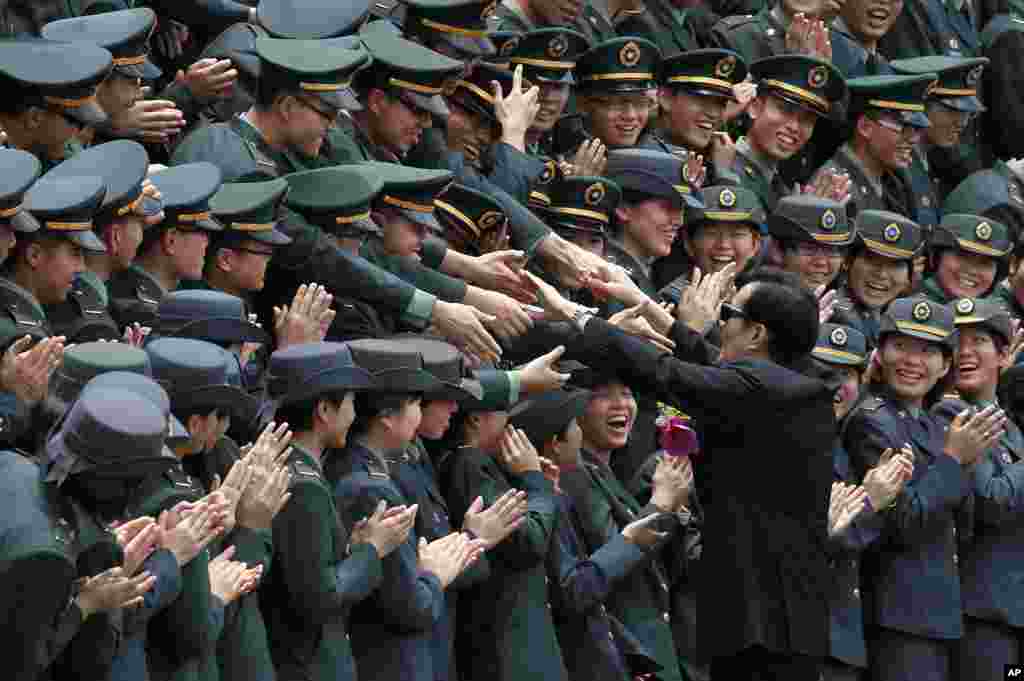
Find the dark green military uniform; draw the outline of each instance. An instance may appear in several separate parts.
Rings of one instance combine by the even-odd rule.
[[[977,96],[983,73],[988,62],[986,58],[965,58],[936,56],[893,61],[890,66],[898,73],[907,74],[936,73],[939,81],[928,93],[927,104],[945,111],[952,111],[967,115],[969,121],[985,110]],[[913,216],[918,223],[927,228],[934,227],[941,219],[941,199],[962,179],[959,172],[951,174],[945,164],[948,159],[948,150],[933,147],[925,141],[915,152],[913,161],[908,171],[913,199],[914,212]]]
[[[840,114],[839,105],[846,96],[846,86],[842,75],[829,63],[813,58],[800,55],[783,55],[763,59],[750,64],[750,73],[758,87],[758,96],[772,96],[807,109],[823,119],[834,119]],[[742,137],[736,143],[736,157],[733,168],[743,186],[755,192],[761,199],[766,213],[773,211],[777,200],[793,191],[779,175],[779,160],[769,157],[749,143],[748,138]]]
[[[785,42],[788,21],[783,21],[781,5],[773,5],[762,9],[755,14],[726,16],[712,28],[712,40],[717,46],[734,51],[739,54],[748,62],[779,55],[786,53]]]
[[[857,215],[855,222],[855,241],[851,248],[850,263],[864,255],[873,255],[904,262],[908,273],[907,280],[911,279],[914,258],[922,252],[925,246],[925,236],[919,225],[903,216],[886,211],[864,210]],[[873,348],[878,345],[881,316],[886,306],[870,305],[859,299],[847,282],[839,290],[833,321],[858,329],[867,339],[868,345]],[[892,288],[890,301],[902,295],[902,291]],[[891,288],[896,284],[886,279]]]
[[[162,194],[164,217],[162,222],[145,230],[139,251],[140,257],[155,249],[165,230],[216,232],[222,230],[222,226],[211,216],[209,201],[221,185],[222,175],[218,167],[210,163],[199,162],[179,167],[166,169],[153,175],[152,180]],[[108,284],[111,312],[121,328],[135,323],[151,327],[160,300],[169,292],[162,282],[136,262],[131,267],[116,274]],[[159,253],[152,257],[162,257]]]
[[[979,300],[991,295],[1008,271],[1010,254],[1013,248],[1013,243],[1008,227],[1002,223],[984,216],[953,213],[947,213],[938,227],[934,231],[931,246],[934,262],[933,269],[937,269],[943,250],[950,249],[969,255],[983,256],[996,265],[994,280],[990,288],[975,297]],[[945,304],[954,299],[955,295],[943,289],[935,275],[924,281],[923,293],[932,300]]]
[[[6,41],[0,44],[0,85],[7,96],[51,110],[80,127],[102,125],[108,117],[96,100],[96,88],[108,75],[112,66],[112,56],[106,49],[87,43],[61,43],[45,41]],[[64,159],[40,157],[44,170],[48,170]],[[68,133],[66,150],[73,149],[76,142],[71,126],[66,126]],[[32,153],[39,154],[37,149],[26,149]]]
[[[695,50],[708,45],[711,39],[710,32],[711,25],[709,20],[714,20],[715,15],[701,6],[693,7],[679,8],[667,0],[652,0],[645,3],[641,12],[626,10],[619,15],[615,24],[616,33],[621,36],[637,36],[655,43],[666,57]]]
[[[51,171],[51,176],[71,178],[99,172],[107,190],[101,207],[93,218],[96,231],[100,232],[117,223],[134,219],[141,223],[145,216],[155,215],[163,209],[162,202],[142,195],[142,184],[146,177],[149,163],[145,148],[135,141],[119,140],[89,148]],[[106,283],[89,269],[79,275],[66,302],[46,306],[46,313],[55,334],[65,336],[69,342],[85,342],[98,339],[117,340],[121,339],[121,330],[108,311],[109,299]]]
[[[322,230],[304,220],[293,211],[288,211],[282,224],[294,243],[280,249],[270,266],[266,289],[273,290],[272,282],[277,270],[287,272],[286,277],[299,270],[309,271],[309,277],[325,284],[334,294],[344,290],[358,290],[363,299],[402,315],[404,321],[420,328],[429,321],[434,298],[399,279],[357,258],[344,254],[326,238]],[[272,148],[263,138],[260,132],[242,116],[226,124],[217,124],[198,130],[183,141],[172,158],[172,164],[209,159],[223,169],[226,180],[269,179],[291,173],[320,167],[335,159],[330,149],[325,148],[318,159],[308,158],[296,150]],[[365,54],[353,56],[353,51],[340,48],[325,53],[329,58],[328,70],[304,71],[301,51],[291,56],[294,71],[277,70],[269,87],[286,88],[291,83],[311,81],[342,88],[356,69],[368,61]],[[261,318],[272,319],[268,307],[261,305]],[[293,43],[301,48],[310,49],[301,43]],[[259,45],[265,45],[267,39],[259,39]],[[327,92],[336,96],[340,89]]]
[[[595,9],[590,2],[584,2],[579,15],[573,23],[568,27],[584,35],[593,45],[614,38],[618,33],[614,25],[615,21],[606,17]],[[512,0],[505,0],[498,5],[491,21],[492,28],[503,31],[515,31],[526,33],[535,29],[548,27],[534,24]]]
[[[851,123],[863,115],[873,119],[883,115],[895,117],[904,127],[924,128],[929,126],[924,104],[929,89],[937,78],[933,72],[909,76],[886,75],[857,78],[847,81],[851,96],[850,111]],[[851,216],[864,209],[886,210],[914,217],[916,204],[913,196],[909,177],[904,169],[885,169],[881,177],[872,176],[851,142],[840,149],[836,156],[819,170],[819,174],[831,171],[849,174],[851,181],[851,199],[847,209]]]

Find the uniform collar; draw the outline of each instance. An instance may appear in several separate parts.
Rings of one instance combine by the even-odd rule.
[[[152,283],[163,295],[167,295],[167,291],[156,277],[141,266],[141,265],[133,263],[129,268],[140,277]]]
[[[736,144],[736,148],[737,154],[741,156],[751,164],[755,166],[760,173],[769,183],[773,180],[778,168],[778,162],[758,152],[753,149],[745,136],[739,139]]]
[[[390,471],[389,460],[384,454],[384,453],[370,446],[366,441],[364,437],[360,436],[355,439],[355,444],[368,452],[371,456],[377,465],[381,467],[385,471]]]

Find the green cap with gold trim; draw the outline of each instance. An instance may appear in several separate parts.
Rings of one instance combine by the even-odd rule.
[[[847,82],[850,92],[850,119],[854,120],[859,114],[869,112],[882,112],[895,115],[908,125],[919,128],[928,128],[930,124],[925,112],[925,103],[934,87],[938,85],[938,78],[935,72],[915,75],[888,75],[870,76],[852,79]]]
[[[93,218],[100,209],[106,192],[106,187],[100,178],[94,176],[58,177],[48,173],[40,178],[25,195],[25,207],[39,222],[43,231],[66,239],[88,251],[106,253],[106,247],[93,231]]]
[[[492,87],[492,82],[497,82],[501,88],[503,94],[507,96],[512,89],[514,76],[512,72],[486,63],[482,63],[475,66],[470,74],[455,81],[455,87],[449,98],[449,103],[456,103],[464,108],[483,116],[495,125],[499,125],[494,106],[495,102]],[[531,87],[530,83],[523,81],[522,86],[524,91]]]
[[[690,208],[686,214],[686,228],[691,231],[702,222],[736,222],[749,223],[755,230],[762,231],[765,217],[760,199],[753,191],[739,186],[719,186],[704,187],[701,192],[704,208]]]
[[[1005,343],[1009,344],[1012,339],[1012,332],[1010,316],[1002,307],[992,302],[979,299],[967,298],[961,298],[952,302],[951,305],[955,313],[954,324],[959,327],[973,325],[981,326],[1000,336]]]
[[[38,221],[24,207],[25,195],[38,178],[42,167],[37,157],[25,151],[7,148],[0,148],[0,223],[16,232],[30,233],[41,229]]]
[[[701,49],[681,53],[665,59],[661,66],[662,84],[668,87],[679,88],[694,94],[729,98],[733,98],[732,87],[746,79],[748,71],[747,64],[740,55],[729,50],[717,49]]]
[[[513,31],[501,30],[497,31],[489,30],[486,35],[491,41],[495,47],[495,54],[486,57],[484,61],[500,68],[510,68],[509,55],[517,46],[523,34],[519,31]]]
[[[377,173],[383,181],[383,187],[374,204],[401,210],[408,219],[436,231],[440,231],[440,226],[435,217],[435,202],[446,190],[453,180],[453,174],[447,170],[423,169],[389,163],[373,162],[365,165]]]
[[[449,245],[461,252],[475,255],[479,255],[504,248],[507,244],[508,228],[508,219],[500,204],[490,196],[460,184],[452,183],[441,197],[434,200],[435,215],[442,226]]]
[[[529,208],[533,209],[549,207],[551,203],[549,192],[552,184],[563,177],[561,167],[556,160],[548,157],[543,158],[544,167],[543,171],[535,179],[531,188],[528,201]]]
[[[831,246],[843,247],[852,244],[856,235],[856,228],[849,223],[845,209],[840,203],[808,194],[799,194],[782,198],[778,203],[775,210],[768,218],[767,224],[769,233],[776,239],[783,241],[795,241],[816,242]]]
[[[941,222],[934,230],[933,244],[936,248],[951,247],[968,252],[1000,259],[1007,258],[1012,249],[1013,245],[1008,228],[1000,222],[982,216],[966,214],[949,214],[944,216]]]
[[[533,82],[545,82],[574,83],[573,72],[580,58],[591,46],[587,37],[571,29],[560,27],[550,27],[534,30],[524,34],[513,43],[505,43],[499,52],[508,56],[510,68],[523,64],[523,77]]]
[[[831,63],[808,56],[790,54],[764,58],[749,64],[750,73],[758,87],[758,95],[770,94],[796,104],[822,117],[837,119],[841,114],[839,105],[847,96],[847,84],[841,73]]]
[[[838,324],[825,323],[820,326],[818,338],[812,354],[817,360],[830,364],[861,367],[866,365],[868,359],[867,338],[862,332],[852,327]]]
[[[621,199],[621,189],[615,182],[603,177],[573,176],[560,179],[550,186],[549,193],[551,205],[539,210],[554,227],[595,233],[604,235],[610,224],[613,214]]]
[[[658,71],[661,60],[661,54],[657,46],[649,41],[636,37],[610,39],[597,45],[581,55],[577,60],[575,72],[579,89],[583,92],[627,92],[644,91],[658,87]]]
[[[398,88],[420,108],[438,116],[447,116],[449,111],[441,95],[454,86],[454,79],[462,73],[464,66],[462,62],[442,55],[423,46],[383,30],[375,30],[361,34],[362,41],[374,59],[373,68],[364,70],[356,82],[361,93],[375,87],[389,92]]]
[[[299,213],[308,221],[323,228],[327,233],[342,237],[360,237],[367,233],[380,234],[380,230],[371,217],[371,206],[385,184],[382,178],[366,164],[354,164],[323,168],[289,174],[283,178],[290,188],[285,200],[289,208]]]
[[[353,77],[358,70],[369,64],[370,56],[365,50],[342,47],[318,40],[297,40],[260,37],[256,40],[255,47],[261,63],[261,87],[277,89],[297,89],[318,97],[334,109],[362,109],[350,88]]]
[[[971,113],[983,112],[985,108],[977,97],[978,89],[988,58],[973,58],[938,56],[925,56],[889,62],[891,66],[897,74],[937,74],[938,84],[931,88],[929,96],[951,109]]]
[[[899,214],[893,212],[867,209],[859,212],[855,220],[856,238],[869,250],[880,255],[895,259],[911,259],[920,253],[925,245],[923,231],[918,224]]]
[[[402,28],[406,36],[423,39],[430,47],[435,40],[440,40],[458,53],[460,57],[474,57],[495,55],[495,47],[487,35],[487,21],[494,13],[498,3],[494,0],[404,0],[406,12]]]
[[[879,333],[879,345],[884,336],[891,333],[897,333],[938,343],[951,351],[956,341],[953,310],[949,306],[937,303],[921,295],[894,300],[882,315]]]
[[[216,244],[220,246],[249,239],[274,246],[290,244],[292,240],[276,228],[280,220],[280,210],[289,186],[282,177],[263,182],[224,183],[210,201],[210,210],[225,229],[216,235]],[[215,249],[209,248],[208,254]]]

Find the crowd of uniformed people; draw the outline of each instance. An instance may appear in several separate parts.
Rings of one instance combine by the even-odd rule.
[[[1024,373],[1017,360],[1024,343],[1024,178],[1024,5],[1016,0],[188,0],[2,0],[0,18],[0,619],[4,678],[16,681],[746,681],[995,681],[1024,661]]]

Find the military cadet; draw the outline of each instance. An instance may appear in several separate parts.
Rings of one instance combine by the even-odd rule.
[[[887,15],[896,14],[897,18],[891,29],[880,39],[880,49],[890,59],[901,59],[925,56],[942,55],[956,57],[975,57],[980,46],[978,26],[982,24],[977,18],[976,3],[962,1],[945,3],[940,0],[928,0],[920,3],[908,3],[887,8]]]
[[[713,44],[737,53],[748,62],[796,51],[788,48],[787,40],[796,13],[810,14],[812,18],[822,11],[822,3],[815,1],[807,2],[784,0],[774,4],[767,4],[754,14],[727,14],[712,27],[711,40]]]
[[[874,348],[878,346],[881,316],[892,301],[911,292],[914,276],[914,261],[924,248],[924,238],[921,228],[914,222],[900,215],[884,211],[866,210],[860,212],[854,222],[854,240],[845,264],[846,272],[845,280],[839,290],[833,321],[852,327],[865,335],[869,347]]]
[[[223,230],[214,234],[207,248],[203,282],[211,288],[243,298],[257,294],[264,288],[267,266],[277,248],[291,243],[291,239],[277,228],[281,213],[281,209],[289,185],[283,178],[262,182],[225,183],[210,200],[210,208],[213,215],[223,226]]]
[[[53,177],[72,178],[99,172],[107,190],[103,202],[93,219],[94,229],[103,242],[107,251],[86,253],[86,268],[76,277],[72,291],[65,302],[45,305],[44,309],[54,331],[75,343],[99,339],[118,340],[122,337],[121,329],[108,310],[110,304],[107,282],[116,274],[132,266],[147,226],[162,219],[163,206],[155,187],[147,186],[148,154],[139,143],[128,140],[118,140],[88,148],[51,171]]]
[[[964,637],[960,642],[956,678],[975,681],[998,675],[1005,665],[1020,662],[1018,602],[1011,583],[1006,581],[1004,574],[1016,550],[1020,523],[1011,490],[1019,473],[1024,437],[1013,418],[1006,420],[1004,434],[978,459],[971,482],[976,504],[973,540],[963,546],[962,590],[964,615]],[[959,332],[959,350],[955,390],[931,409],[942,422],[952,421],[963,409],[980,410],[992,405],[1000,406],[997,395],[1000,374],[1007,364],[1011,332],[1009,315],[991,302],[962,298],[950,303],[956,314],[955,323]]]
[[[625,576],[640,568],[655,555],[654,550],[667,536],[655,530],[660,517],[656,514],[632,522],[594,553],[587,552],[570,496],[560,493],[557,497],[560,513],[557,534],[552,543],[548,560],[548,571],[556,629],[569,676],[571,680],[595,679],[618,681],[659,668],[658,662],[644,653],[618,621],[613,619],[604,602]],[[562,469],[570,472],[581,465],[580,450],[582,438],[579,422],[589,400],[589,391],[575,389],[548,391],[517,404],[509,417],[539,449],[538,454]]]
[[[487,0],[459,0],[455,2],[441,3],[434,0],[414,0],[405,4],[406,9],[402,29],[403,36],[446,56],[469,62],[496,54],[496,48],[487,35],[487,21],[495,10],[495,5]]]
[[[908,169],[912,192],[915,199],[916,221],[923,226],[935,226],[941,219],[940,202],[963,178],[956,174],[950,177],[949,168],[942,165],[946,159],[937,150],[948,150],[958,146],[963,133],[984,109],[978,97],[978,89],[988,60],[984,58],[969,59],[936,56],[892,61],[892,66],[896,73],[906,74],[935,73],[940,81],[929,90],[929,97],[925,104],[930,126],[925,130],[920,144],[914,151],[911,164]]]
[[[7,95],[0,104],[0,125],[6,133],[9,146],[34,154],[42,162],[44,170],[48,170],[76,151],[77,137],[85,128],[105,123],[107,116],[96,100],[97,86],[106,78],[112,67],[112,56],[107,50],[88,43],[68,43],[8,41],[0,47],[0,84]]]
[[[508,219],[501,207],[491,196],[453,182],[446,190],[442,198],[435,199],[435,216],[443,230],[443,237],[450,247],[471,256],[483,255],[508,248],[509,235]]]
[[[450,663],[446,656],[435,660],[434,636],[447,622],[444,591],[483,552],[484,542],[456,532],[426,544],[416,531],[393,554],[382,561],[382,582],[368,599],[354,606],[352,613],[352,648],[361,674],[374,678],[398,677],[429,680],[445,673]],[[371,515],[380,504],[397,505],[404,501],[401,490],[391,476],[388,452],[405,449],[414,440],[421,421],[421,394],[438,390],[442,384],[423,368],[423,356],[394,341],[367,339],[348,343],[354,362],[372,375],[373,387],[356,396],[356,416],[352,437],[341,451],[333,452],[325,464],[327,479],[335,483],[335,495],[342,518],[352,524]],[[418,543],[421,547],[417,564],[416,552]]]
[[[210,163],[201,162],[159,171],[152,177],[162,196],[164,211],[164,220],[144,231],[136,260],[131,266],[115,274],[108,283],[112,314],[122,328],[136,322],[149,327],[162,296],[177,289],[183,279],[202,279],[205,255],[211,233],[223,230],[222,225],[211,217],[209,201],[221,185],[222,176],[218,167]]]
[[[922,130],[928,127],[928,119],[924,112],[928,89],[936,79],[934,73],[910,76],[885,75],[858,78],[847,81],[851,96],[850,108],[851,138],[816,174],[843,171],[851,178],[850,201],[846,208],[852,217],[862,209],[886,210],[914,217],[916,204],[905,172],[912,162],[913,150],[921,138]]]
[[[566,3],[555,0],[503,0],[498,6],[491,21],[493,28],[500,30],[512,30],[524,33],[540,28],[566,26],[584,35],[592,45],[616,37],[615,20],[601,12],[592,2]]]
[[[923,293],[935,301],[945,303],[960,297],[983,298],[991,295],[1008,272],[1010,251],[1014,248],[1009,231],[1005,225],[995,220],[976,215],[947,213],[934,232],[931,246],[933,274],[924,281]]]
[[[556,180],[548,189],[549,205],[537,210],[551,227],[566,239],[587,250],[601,256],[605,255],[613,218],[620,201],[622,192],[617,184],[600,177],[573,176]]]
[[[715,273],[734,263],[737,272],[742,272],[754,266],[761,247],[765,218],[759,199],[753,192],[742,187],[726,186],[703,187],[701,194],[704,207],[688,210],[681,240],[688,258],[676,260],[670,257],[671,263],[659,264],[658,275],[671,282],[681,275],[692,275],[692,267],[698,267],[703,274]]]
[[[831,64],[814,58],[798,55],[783,55],[764,59],[750,64],[750,73],[758,88],[756,97],[750,102],[747,112],[752,120],[747,134],[736,142],[736,157],[733,168],[743,186],[755,192],[761,200],[766,213],[771,214],[779,198],[792,192],[779,174],[779,164],[795,156],[809,141],[819,118],[832,119],[837,117],[840,103],[845,99],[847,90],[843,77]]]
[[[870,0],[856,0],[841,5],[840,14],[833,22],[831,28],[833,62],[847,78],[888,74],[893,72],[885,55],[879,48],[879,42],[890,30],[899,18],[900,2],[874,2]]]
[[[354,392],[371,386],[370,374],[355,365],[346,346],[339,343],[301,344],[273,353],[270,364],[269,396],[278,401],[277,418],[286,420],[295,430],[288,459],[291,499],[273,522],[274,568],[259,594],[277,678],[283,680],[313,679],[320,681],[357,678],[349,637],[349,611],[354,604],[367,597],[382,580],[381,560],[403,543],[413,525],[416,509],[397,507],[386,517],[382,506],[365,523],[355,528],[343,525],[335,508],[334,496],[323,475],[322,460],[325,449],[344,446],[354,415]]]
[[[577,108],[585,117],[586,128],[590,136],[597,138],[609,149],[634,147],[648,126],[652,109],[651,92],[658,88],[657,73],[661,55],[656,45],[641,38],[617,38],[596,45],[578,57],[575,73],[577,81]]]
[[[608,259],[626,270],[638,287],[650,296],[656,296],[657,289],[652,279],[652,265],[660,258],[670,257],[677,237],[683,227],[685,210],[702,208],[700,196],[690,184],[685,174],[685,164],[678,156],[664,152],[644,149],[614,150],[609,155],[605,175],[622,189],[622,198],[615,210],[614,231],[608,245]],[[592,193],[596,196],[600,191],[596,188]],[[584,199],[592,198],[585,194]]]
[[[467,162],[495,185],[523,203],[527,202],[531,184],[544,170],[543,160],[526,153],[526,133],[532,119],[532,110],[514,109],[518,115],[509,116],[505,109],[499,110],[493,83],[497,83],[505,99],[521,98],[524,87],[532,91],[531,85],[523,80],[523,67],[517,65],[512,73],[483,63],[473,68],[471,73],[456,81],[454,90],[447,99],[451,112],[446,121],[447,147],[450,153],[462,153]]]
[[[662,63],[659,101],[662,111],[660,133],[668,143],[705,157],[708,170],[707,184],[739,184],[732,170],[734,156],[732,143],[723,129],[727,104],[735,100],[732,88],[747,77],[747,65],[739,55],[728,50],[706,49],[683,53],[667,59]]]
[[[523,68],[523,79],[539,88],[537,112],[526,134],[527,152],[536,155],[551,153],[550,135],[560,117],[565,113],[575,81],[573,71],[581,55],[591,46],[585,36],[568,28],[550,27],[534,29],[502,45],[500,53],[508,58],[510,69],[521,64]]]
[[[24,235],[17,243],[7,263],[3,291],[7,308],[18,323],[35,322],[42,329],[49,329],[42,305],[63,303],[72,291],[75,279],[85,268],[83,251],[103,252],[105,247],[92,230],[92,218],[99,210],[105,194],[104,184],[97,177],[51,178],[43,176],[25,196],[25,206],[40,223],[42,229]]]
[[[154,129],[140,118],[137,106],[143,99],[142,82],[154,82],[162,73],[148,58],[148,41],[156,26],[157,14],[147,6],[88,16],[75,17],[52,22],[43,27],[42,36],[51,41],[78,43],[92,43],[110,51],[113,56],[113,67],[108,76],[97,88],[97,102],[109,118],[96,129],[91,141],[97,143],[120,137],[140,137],[149,141],[161,140],[160,134],[177,133],[184,124],[184,114],[169,101],[146,102],[146,106],[155,106],[150,115],[161,118]]]
[[[335,156],[337,150],[319,148],[342,106],[358,106],[347,87],[355,71],[370,59],[365,51],[315,45],[301,41],[261,38],[255,42],[261,61],[260,98],[251,110],[229,123],[213,125],[193,133],[176,149],[172,164],[198,160],[211,160],[224,171],[226,179],[270,179],[292,172],[317,168],[325,158],[338,163],[347,162]],[[333,295],[348,290],[358,291],[361,299],[401,316],[405,322],[422,329],[428,322],[437,323],[444,333],[485,354],[498,352],[498,346],[483,327],[476,311],[466,306],[445,303],[378,268],[337,248],[319,229],[290,210],[282,224],[293,243],[281,248],[268,270],[302,271],[324,283]],[[304,55],[315,49],[326,64],[312,69],[306,62]],[[422,97],[409,89],[409,98]]]
[[[905,447],[913,453],[914,473],[887,513],[881,543],[865,552],[862,571],[866,588],[864,612],[872,678],[884,680],[923,677],[938,679],[958,678],[952,668],[956,644],[963,632],[956,534],[970,530],[964,524],[972,509],[969,466],[1002,434],[1002,414],[990,408],[976,417],[961,413],[944,434],[942,423],[926,411],[938,397],[953,366],[956,336],[951,308],[918,296],[895,300],[882,317],[878,355],[878,392],[860,405],[850,417],[843,439],[855,472],[861,477],[887,457],[886,449],[896,453]]]
[[[491,577],[463,595],[456,644],[460,667],[465,678],[489,678],[509,680],[524,678],[567,679],[549,601],[551,597],[545,565],[557,529],[558,509],[552,483],[543,475],[538,455],[524,433],[508,426],[508,412],[472,399],[461,402],[437,462],[452,519],[458,524],[479,496],[488,507],[512,489],[527,493],[527,513],[520,527],[495,549],[490,561]],[[493,610],[480,608],[478,603],[495,603]]]
[[[783,268],[797,274],[808,289],[814,291],[823,286],[827,289],[832,286],[841,272],[849,246],[855,241],[856,233],[846,216],[844,207],[837,202],[808,195],[796,195],[782,198],[778,203],[774,212],[768,217],[767,226],[774,242],[781,250]]]
[[[360,252],[369,261],[397,273],[444,300],[467,304],[496,318],[490,324],[501,338],[516,337],[523,334],[533,323],[518,301],[503,293],[476,285],[483,273],[479,266],[485,259],[467,257],[451,249],[444,249],[441,261],[429,258],[424,246],[428,233],[441,231],[434,214],[434,202],[452,180],[451,173],[446,170],[428,170],[394,164],[374,163],[372,170],[378,173],[384,181],[384,185],[372,208],[372,219],[381,229],[380,237],[370,237]],[[505,251],[512,261],[521,261],[521,253]]]
[[[840,512],[830,507],[829,549],[832,574],[838,585],[830,598],[830,637],[829,654],[823,666],[823,678],[829,681],[857,680],[868,666],[861,601],[860,554],[880,537],[884,521],[882,513],[893,501],[911,475],[913,468],[912,457],[902,452],[864,478],[864,487],[857,488],[860,479],[853,469],[850,458],[838,437],[832,451],[833,473],[833,494],[845,492],[851,495],[848,503],[861,507],[852,511],[854,517],[844,527],[832,529],[833,517]],[[847,416],[857,403],[861,388],[861,375],[867,364],[869,348],[866,337],[852,327],[834,324],[822,324],[812,356],[835,372],[838,385],[834,402],[836,418],[841,430]]]

